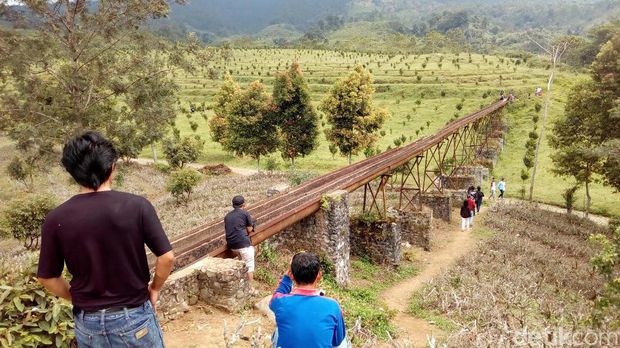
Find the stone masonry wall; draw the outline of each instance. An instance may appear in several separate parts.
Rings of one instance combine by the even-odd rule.
[[[246,304],[249,294],[249,285],[247,279],[247,268],[244,262],[234,259],[227,259],[206,257],[186,268],[172,274],[160,294],[158,308],[158,314],[163,322],[176,319],[189,310],[189,306],[196,304],[199,300],[216,307],[232,312],[239,310]]]
[[[439,193],[420,194],[420,203],[429,207],[432,211],[433,217],[439,218],[445,221],[449,222],[451,221],[452,207],[452,199],[450,195],[446,195]]]
[[[337,191],[323,196],[321,203],[321,209],[316,213],[302,220],[296,224],[269,238],[267,242],[277,247],[283,247],[293,251],[304,250],[325,256],[334,265],[336,282],[340,285],[346,285],[348,281],[350,242],[348,195],[347,191]]]
[[[456,175],[470,175],[474,177],[474,186],[481,186],[483,182],[489,179],[489,169],[485,167],[481,166],[465,166],[457,169],[455,172]],[[459,187],[462,188],[467,188],[465,187]]]
[[[387,221],[367,222],[360,220],[351,220],[350,239],[350,249],[352,254],[361,257],[367,257],[374,262],[378,263],[396,265],[400,264],[401,244],[401,226],[395,222]]]
[[[446,183],[445,188],[448,189],[466,189],[471,186],[476,186],[476,178],[472,175],[452,175],[445,178]]]
[[[463,202],[467,197],[467,190],[465,189],[462,189],[458,190],[444,190],[444,194],[450,196],[451,198],[452,207],[460,208],[462,206]]]
[[[401,238],[402,242],[407,242],[420,247],[427,251],[431,251],[432,233],[432,227],[433,211],[428,207],[424,207],[419,211],[398,211],[398,216],[397,220],[401,230]]]

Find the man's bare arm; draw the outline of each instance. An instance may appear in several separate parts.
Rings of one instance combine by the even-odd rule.
[[[149,299],[154,310],[156,310],[157,302],[159,295],[160,291],[171,272],[173,267],[175,258],[173,253],[174,252],[170,251],[157,257],[155,271],[154,279],[149,286]]]
[[[68,282],[62,277],[50,278],[38,278],[38,281],[49,291],[53,294],[61,298],[71,301],[70,286]]]
[[[175,258],[173,253],[174,252],[170,251],[157,257],[154,278],[150,286],[151,289],[158,291],[162,288],[166,280],[170,274],[174,265]]]

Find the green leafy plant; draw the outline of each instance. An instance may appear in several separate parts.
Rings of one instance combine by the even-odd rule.
[[[36,280],[36,266],[34,259],[29,266],[17,271],[13,269],[9,272],[2,275],[0,279],[0,347],[74,347],[73,323],[70,303],[66,301],[47,294]]]
[[[205,142],[198,135],[182,137],[176,132],[172,137],[165,140],[163,144],[164,148],[164,154],[169,163],[170,166],[174,168],[181,168],[188,163],[196,161],[203,152]]]
[[[41,233],[41,227],[44,221],[45,217],[56,205],[54,201],[51,197],[44,195],[35,195],[22,198],[18,198],[10,202],[4,214],[6,229],[10,235],[23,242],[25,247],[30,250],[37,249],[39,244],[39,240]]]
[[[191,168],[181,168],[171,173],[167,183],[167,190],[174,196],[178,203],[187,203],[191,194],[200,181],[202,176],[199,172]]]

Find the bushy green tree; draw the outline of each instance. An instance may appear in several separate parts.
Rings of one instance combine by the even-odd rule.
[[[299,63],[293,63],[288,71],[277,76],[274,83],[273,96],[273,100],[275,116],[274,117],[278,125],[279,131],[279,148],[283,157],[290,160],[294,167],[296,157],[303,157],[313,151],[318,145],[317,137],[319,132],[318,127],[318,116],[316,111],[312,105],[308,86],[302,74]]]
[[[228,139],[228,122],[227,117],[229,108],[233,101],[237,96],[240,91],[240,87],[232,78],[229,74],[226,74],[224,78],[224,82],[215,96],[215,102],[213,105],[214,116],[209,121],[209,126],[212,140],[224,146]]]
[[[604,141],[605,135],[602,130],[603,122],[601,115],[609,103],[603,95],[595,91],[592,81],[583,81],[570,91],[565,110],[565,118],[556,122],[553,127],[553,132],[550,138],[550,145],[557,150],[552,156],[554,165],[553,172],[558,175],[573,177],[578,184],[584,184],[586,192],[586,212],[588,214],[591,200],[590,191],[590,185],[593,180],[593,175],[601,169],[602,159],[596,148]]]
[[[16,199],[10,202],[4,212],[5,228],[8,233],[13,237],[23,242],[26,249],[37,249],[39,245],[39,241],[41,234],[41,228],[46,216],[56,205],[53,199],[46,195],[35,195]]]
[[[374,106],[372,98],[374,91],[372,84],[372,76],[363,67],[358,65],[350,75],[338,81],[332,88],[328,96],[322,101],[321,109],[325,114],[331,127],[325,131],[329,142],[337,146],[341,154],[347,156],[350,164],[352,160],[352,155],[356,155],[359,151],[372,146],[378,138],[376,134],[388,117],[387,112]]]
[[[21,31],[1,29],[0,47],[9,46],[10,50],[0,49],[3,79],[0,85],[11,92],[0,94],[0,103],[4,106],[0,118],[0,128],[15,142],[28,145],[20,150],[40,152],[50,157],[55,157],[54,151],[69,138],[88,129],[100,129],[119,146],[122,157],[135,157],[142,147],[162,138],[175,116],[173,101],[177,89],[170,72],[179,68],[191,70],[197,62],[205,62],[211,54],[201,48],[194,35],[185,43],[171,44],[140,29],[149,19],[164,16],[169,12],[169,1],[115,0],[98,2],[96,6],[87,1],[50,1],[24,0],[25,12],[32,17],[33,29],[26,34]]]
[[[233,153],[238,156],[249,156],[257,161],[257,165],[260,169],[260,158],[275,151],[278,144],[278,136],[275,122],[273,120],[273,112],[271,104],[271,98],[265,91],[264,85],[258,81],[253,81],[246,89],[241,91],[236,98],[234,98],[229,107],[227,119],[228,139],[224,144],[224,149]]]
[[[175,132],[172,137],[165,140],[163,144],[164,148],[164,154],[170,166],[174,168],[183,168],[185,164],[193,162],[197,160],[203,152],[205,142],[198,135],[194,135],[181,137],[178,132]]]
[[[200,182],[202,175],[196,170],[192,168],[181,168],[172,172],[168,178],[166,188],[175,198],[178,203],[188,203],[190,196],[194,189]]]

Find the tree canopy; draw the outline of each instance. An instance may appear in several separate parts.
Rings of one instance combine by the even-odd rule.
[[[330,128],[325,131],[328,141],[337,146],[341,154],[347,156],[351,164],[352,155],[356,155],[359,151],[372,146],[378,138],[376,134],[388,117],[387,111],[374,107],[372,97],[374,92],[371,74],[361,66],[357,65],[350,75],[336,82],[329,94],[322,102],[321,109],[326,115]]]
[[[145,146],[163,138],[176,118],[175,106],[177,87],[173,80],[175,69],[192,70],[197,63],[206,61],[214,52],[203,50],[194,36],[184,43],[171,44],[142,30],[141,26],[149,19],[165,16],[169,9],[168,1],[117,0],[98,2],[96,6],[86,0],[68,1],[45,1],[25,0],[24,4],[32,17],[32,29],[27,35],[2,28],[0,47],[12,47],[8,50],[0,49],[0,61],[3,78],[1,83],[3,92],[0,96],[2,107],[0,126],[27,156],[41,158],[50,157],[58,145],[75,135],[88,129],[100,130],[113,140],[124,157],[134,157]]]
[[[297,63],[293,63],[288,71],[277,75],[274,83],[273,98],[275,118],[280,130],[279,143],[279,148],[284,158],[289,159],[293,165],[296,157],[302,157],[312,152],[318,145],[317,139],[318,135],[318,116],[311,103],[311,99],[308,86],[302,74],[300,65]]]

